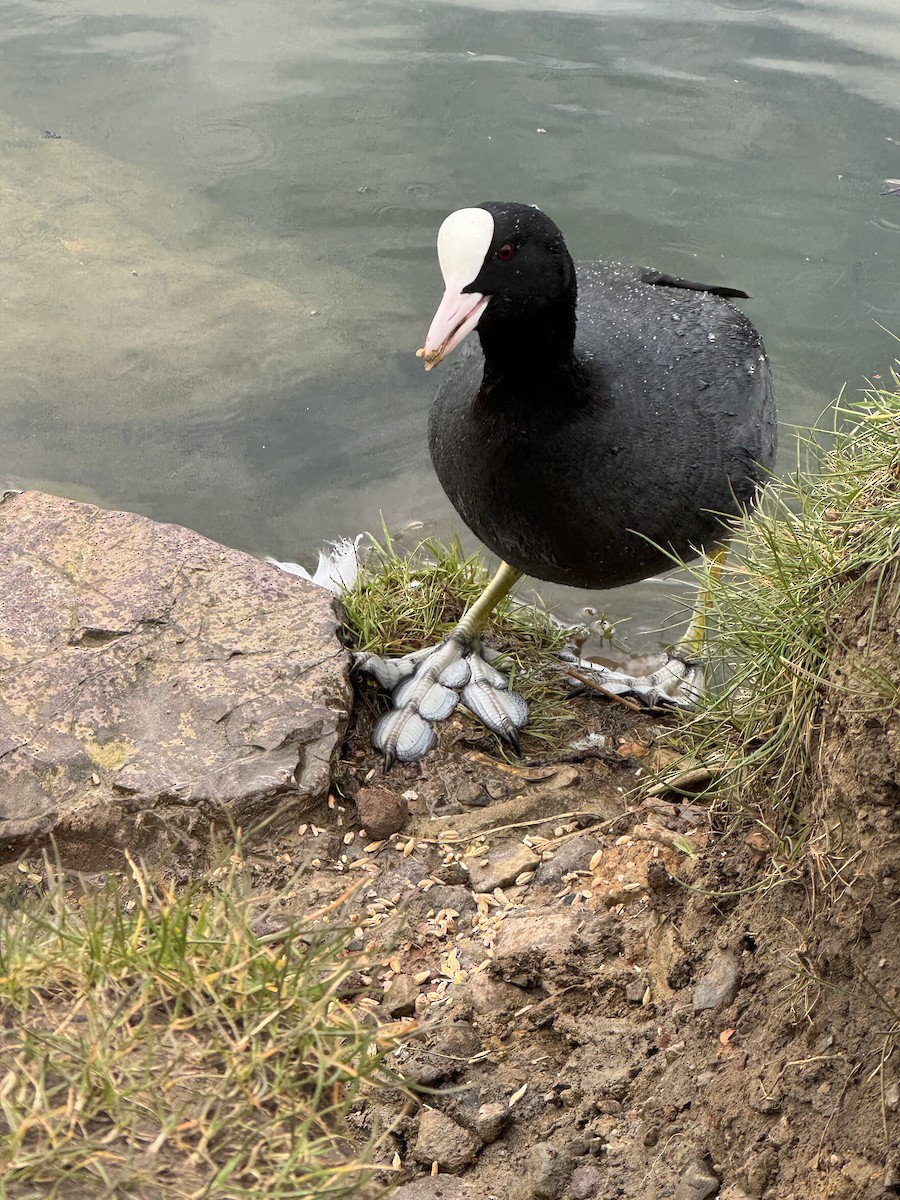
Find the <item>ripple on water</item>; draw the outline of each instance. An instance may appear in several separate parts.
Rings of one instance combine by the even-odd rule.
[[[865,308],[870,312],[878,317],[896,319],[900,313],[900,281],[881,280],[866,286],[860,294]]]
[[[267,130],[263,130],[233,117],[211,118],[188,126],[181,135],[181,142],[190,156],[222,174],[228,174],[271,163],[278,153],[279,145],[277,139]]]
[[[718,7],[740,12],[750,15],[763,14],[771,12],[775,6],[772,4],[759,3],[759,0],[713,0],[713,3]]]
[[[887,231],[896,233],[900,233],[900,199],[896,199],[895,203],[897,207],[893,211],[896,213],[896,217],[892,219],[885,212],[880,211],[872,218],[871,222],[878,227]]]

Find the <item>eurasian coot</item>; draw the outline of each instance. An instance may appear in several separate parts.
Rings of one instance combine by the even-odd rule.
[[[438,232],[438,255],[446,289],[420,354],[430,370],[476,329],[481,347],[469,340],[434,399],[429,426],[430,453],[442,486],[467,526],[504,562],[486,591],[442,644],[396,660],[366,655],[360,665],[394,691],[394,708],[379,720],[373,737],[387,760],[420,758],[435,742],[430,722],[447,716],[459,698],[512,744],[528,713],[483,655],[478,639],[492,608],[522,574],[583,588],[610,588],[645,578],[671,565],[670,553],[687,559],[728,539],[722,523],[750,505],[775,460],[776,418],[769,367],[760,334],[729,299],[747,294],[615,262],[573,263],[558,227],[538,208],[510,202],[490,202],[451,213]],[[649,703],[684,703],[692,676],[691,655],[673,654],[661,672],[638,679],[600,667],[600,683],[612,693],[633,693]]]

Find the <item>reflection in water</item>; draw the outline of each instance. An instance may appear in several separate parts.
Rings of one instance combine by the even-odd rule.
[[[0,133],[5,167],[0,196],[0,414],[4,431],[0,482],[30,483],[187,523],[229,544],[306,559],[325,538],[415,520],[444,535],[459,527],[426,459],[425,426],[433,383],[414,358],[441,287],[433,247],[437,226],[451,209],[495,196],[537,202],[564,226],[575,258],[616,257],[747,289],[749,314],[767,338],[785,422],[812,422],[847,380],[852,390],[891,361],[895,347],[876,322],[900,331],[896,260],[900,202],[879,194],[882,179],[900,176],[900,34],[893,0],[700,0],[678,8],[659,0],[574,0],[481,0],[476,4],[323,0],[288,7],[275,0],[135,0],[124,15],[117,0],[86,0],[76,8],[0,0]],[[670,611],[674,583],[647,583],[604,598],[544,593],[573,612],[590,600],[646,629]]]

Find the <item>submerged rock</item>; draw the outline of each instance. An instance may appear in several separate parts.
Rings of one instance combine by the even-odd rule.
[[[54,837],[64,864],[87,869],[120,865],[125,850],[152,858],[190,855],[208,840],[211,825],[251,827],[265,819],[294,820],[303,806],[324,796],[330,780],[330,764],[349,710],[348,656],[337,640],[338,621],[329,592],[186,529],[33,492],[6,495],[0,503],[0,857],[13,857]]]

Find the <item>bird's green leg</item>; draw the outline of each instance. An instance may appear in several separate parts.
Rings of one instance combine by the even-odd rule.
[[[703,670],[700,661],[712,599],[709,588],[704,588],[698,595],[687,630],[659,668],[646,676],[634,676],[593,663],[563,655],[576,665],[572,678],[582,683],[586,674],[605,692],[614,696],[634,698],[650,708],[669,706],[687,708],[695,703],[704,690]],[[716,546],[711,555],[710,583],[714,583],[722,573],[728,552],[728,543]]]
[[[498,603],[506,597],[522,576],[521,572],[502,562],[495,574],[476,601],[468,608],[450,636],[479,637],[484,630],[492,612]]]
[[[356,666],[393,691],[393,708],[379,719],[373,731],[373,743],[384,755],[386,770],[397,759],[414,762],[433,748],[437,738],[430,723],[448,717],[460,700],[494,731],[518,750],[517,733],[527,720],[527,707],[522,699],[508,690],[506,678],[484,658],[479,640],[493,610],[521,577],[521,573],[503,562],[492,579],[449,634],[438,646],[425,648],[398,659],[387,659],[375,654],[357,655]]]
[[[685,633],[678,643],[674,653],[692,662],[699,658],[704,646],[709,612],[712,602],[712,594],[709,587],[705,587],[700,592],[694,607],[689,625]],[[721,576],[729,551],[729,543],[723,543],[711,553],[710,582],[713,586]]]

